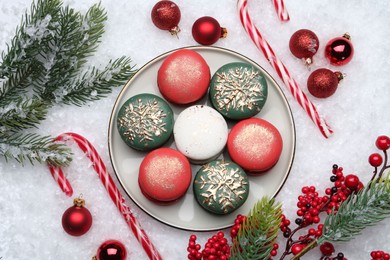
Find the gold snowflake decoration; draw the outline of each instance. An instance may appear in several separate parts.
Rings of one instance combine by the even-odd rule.
[[[220,164],[214,165],[206,164],[202,169],[205,174],[201,175],[200,180],[195,180],[195,183],[200,185],[200,195],[203,199],[202,203],[210,206],[215,203],[220,206],[224,213],[228,213],[230,209],[235,209],[234,202],[236,201],[245,199],[247,191],[245,188],[249,183],[245,175],[241,174],[239,168],[227,168],[232,163],[223,161]]]
[[[244,109],[254,110],[252,109],[258,109],[258,103],[262,101],[266,98],[263,93],[264,87],[259,80],[262,76],[259,70],[252,67],[250,68],[238,66],[230,69],[226,72],[216,73],[217,77],[215,87],[215,98],[217,102],[218,109],[232,110],[231,109],[244,111]]]
[[[149,100],[144,103],[140,97],[136,102],[130,103],[124,107],[125,111],[124,115],[118,119],[118,127],[126,129],[124,135],[128,140],[133,141],[136,137],[140,138],[139,142],[141,143],[147,141],[154,141],[153,136],[160,136],[163,132],[167,132],[166,125],[164,120],[167,116],[161,108],[158,101],[154,99]]]

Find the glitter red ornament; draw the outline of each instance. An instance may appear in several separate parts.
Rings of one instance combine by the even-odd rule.
[[[300,59],[303,59],[306,65],[310,65],[313,61],[313,57],[316,53],[318,51],[319,45],[319,40],[315,33],[307,29],[303,29],[296,31],[291,37],[289,43],[289,47],[292,54],[296,57]]]
[[[76,236],[80,236],[86,233],[90,228],[92,224],[92,216],[88,209],[84,207],[85,203],[84,199],[80,197],[74,199],[74,205],[65,211],[62,217],[62,224],[63,228],[69,235]]]
[[[354,52],[354,48],[350,40],[351,36],[346,33],[341,37],[337,37],[331,40],[326,44],[325,51],[325,56],[333,66],[339,66],[347,64],[352,59]]]
[[[343,79],[343,74],[340,72],[334,72],[328,69],[320,68],[311,73],[307,81],[307,86],[310,93],[314,96],[318,98],[326,98],[332,95],[336,92],[339,81]]]
[[[227,36],[227,32],[226,28],[221,27],[218,21],[212,17],[206,16],[205,16],[196,20],[194,24],[193,23],[192,32],[193,37],[199,44],[206,45],[211,45],[218,41],[220,38],[224,38]]]
[[[151,12],[151,19],[155,26],[162,30],[168,30],[172,35],[176,35],[180,30],[178,26],[179,23],[181,18],[181,13],[179,7],[174,3],[175,2],[162,0],[156,3]]]
[[[127,256],[126,248],[125,247],[120,241],[116,240],[107,240],[101,245],[100,246],[97,251],[96,256],[93,257],[93,260],[125,260]]]

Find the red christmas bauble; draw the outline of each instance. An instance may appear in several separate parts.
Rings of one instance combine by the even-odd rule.
[[[352,58],[354,53],[354,49],[352,44],[350,40],[350,36],[346,34],[345,33],[343,37],[337,37],[331,40],[326,44],[325,51],[325,55],[326,57],[332,65],[339,66],[347,64]]]
[[[127,255],[126,249],[124,245],[119,241],[115,240],[109,240],[100,245],[100,246],[97,251],[96,258],[98,260],[125,260]]]
[[[341,80],[343,76],[340,72],[333,72],[328,69],[322,68],[316,70],[312,72],[307,81],[307,86],[310,93],[314,96],[318,98],[326,98],[334,94],[337,89],[338,84],[340,80]]]
[[[62,217],[62,225],[64,230],[69,234],[73,236],[80,236],[86,233],[90,228],[92,224],[92,216],[88,209],[84,207],[84,200],[80,198],[76,198],[74,201],[74,205],[65,211]]]
[[[181,13],[179,8],[174,2],[170,1],[163,0],[156,3],[151,12],[151,17],[152,21],[156,27],[163,30],[167,30],[171,32],[171,34],[177,34],[180,30],[178,26],[179,23],[181,18]]]
[[[227,37],[227,32],[226,28],[221,27],[218,21],[212,17],[206,16],[204,16],[195,21],[192,28],[192,33],[193,37],[199,44],[206,45],[211,45],[218,41],[218,39]]]
[[[289,47],[292,54],[296,57],[304,60],[307,65],[311,64],[312,62],[313,57],[316,53],[319,47],[319,40],[315,33],[309,30],[305,29],[303,29],[296,31],[291,37],[289,43]]]

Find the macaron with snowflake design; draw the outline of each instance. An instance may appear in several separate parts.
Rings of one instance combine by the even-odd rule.
[[[211,80],[209,94],[214,108],[227,118],[238,120],[249,118],[259,113],[266,103],[268,92],[268,86],[265,77],[261,71],[251,64],[240,62],[233,62],[220,67],[214,74]]]

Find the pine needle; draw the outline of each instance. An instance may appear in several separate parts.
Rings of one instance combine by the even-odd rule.
[[[37,134],[30,134],[17,134],[9,136],[3,135],[5,134],[0,135],[0,155],[4,156],[6,160],[13,159],[22,164],[26,161],[29,161],[33,165],[35,161],[41,163],[46,161],[51,164],[59,166],[67,166],[71,161],[71,150],[63,144],[53,143],[53,138],[46,136],[40,136]]]
[[[239,230],[236,240],[231,249],[231,259],[267,259],[269,256],[273,248],[273,242],[277,237],[281,220],[281,216],[282,212],[280,203],[275,203],[274,199],[270,199],[265,197],[256,203]]]
[[[375,225],[380,221],[386,218],[390,217],[390,173],[387,177],[383,178],[377,183],[367,186],[354,196],[352,195],[345,201],[342,204],[336,213],[333,212],[327,216],[324,223],[323,234],[318,240],[318,244],[321,244],[325,241],[335,242],[342,241],[349,241],[361,233],[366,227]]]
[[[62,97],[60,92],[56,96],[58,101],[67,104],[71,104],[79,106],[83,105],[89,101],[92,101],[100,99],[111,93],[113,86],[123,85],[127,81],[137,72],[132,68],[130,58],[122,57],[114,61],[110,61],[104,70],[100,71],[94,67],[83,75],[81,79],[72,84],[71,83],[72,88],[64,88],[66,90]]]

